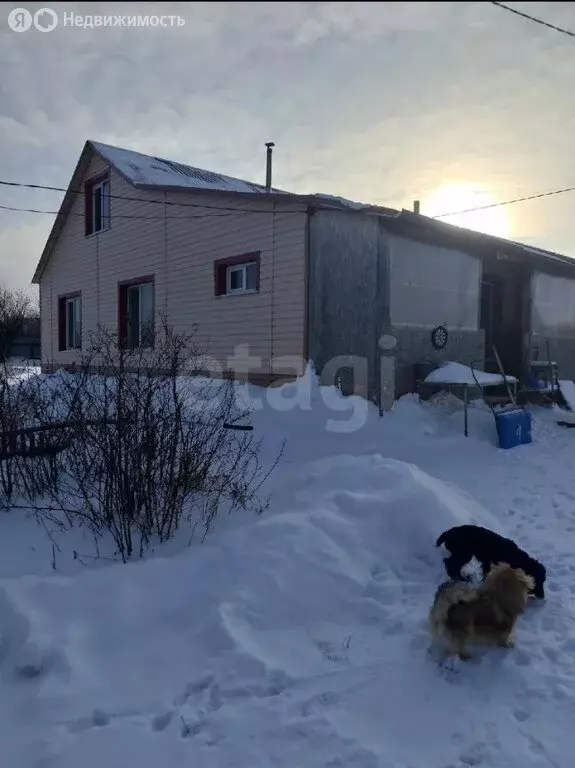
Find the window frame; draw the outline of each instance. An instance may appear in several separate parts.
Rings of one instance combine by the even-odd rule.
[[[108,231],[111,227],[111,186],[110,175],[108,172],[91,179],[85,182],[85,235],[88,237]],[[100,226],[97,230],[95,227],[97,218],[95,205],[97,189],[103,191],[100,195]]]
[[[214,296],[227,296],[252,295],[260,293],[261,252],[257,251],[226,258],[219,259],[214,262]],[[255,288],[246,288],[247,280],[247,269],[251,266],[255,266]],[[238,272],[242,273],[242,287],[233,289],[231,286],[231,275]]]
[[[77,351],[82,349],[82,295],[80,290],[76,292],[70,293],[58,296],[58,347],[59,351]],[[73,326],[70,330],[69,323],[69,307],[74,306],[73,313]],[[72,343],[70,344],[70,337],[72,337]],[[76,310],[79,306],[79,312]]]
[[[253,261],[247,262],[235,265],[230,265],[226,267],[226,295],[232,295],[250,293],[257,293],[257,288],[247,288],[247,271],[248,267],[254,266],[257,270],[258,266],[257,262]],[[240,273],[242,276],[242,287],[238,288],[231,288],[231,275],[234,273]],[[257,271],[256,272],[256,286],[257,284]]]
[[[130,350],[150,350],[154,348],[155,342],[155,327],[156,323],[155,314],[155,275],[150,275],[142,277],[118,282],[118,344],[121,349]],[[130,292],[136,289],[140,289],[145,285],[151,285],[152,294],[151,307],[152,323],[151,340],[149,344],[133,344],[130,338],[131,330],[129,302]],[[140,342],[142,337],[142,303],[139,297],[138,338]]]

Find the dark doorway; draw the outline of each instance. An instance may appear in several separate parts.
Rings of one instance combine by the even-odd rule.
[[[492,372],[499,372],[492,347],[496,347],[505,373],[522,378],[524,359],[523,341],[524,335],[524,304],[526,284],[523,274],[511,272],[505,275],[485,274],[481,284],[480,326],[485,332],[485,370]]]
[[[496,342],[495,339],[500,338],[502,329],[503,286],[500,278],[483,278],[481,285],[480,324],[480,328],[484,330],[485,334],[485,369],[490,372],[494,372],[498,369],[492,352],[493,346]]]

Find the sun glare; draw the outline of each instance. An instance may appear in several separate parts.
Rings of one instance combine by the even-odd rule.
[[[491,205],[497,202],[489,192],[481,186],[468,183],[450,183],[437,188],[428,197],[421,200],[421,214],[431,217],[442,215],[439,220],[487,234],[506,238],[510,237],[511,224],[505,207],[496,207],[470,211],[468,209]],[[444,216],[458,211],[468,211],[451,216]]]

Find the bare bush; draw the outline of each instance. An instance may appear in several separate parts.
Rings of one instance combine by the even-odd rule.
[[[43,377],[20,378],[12,376],[5,363],[3,369],[4,373],[0,378],[0,506],[7,508],[15,498],[34,504],[42,500],[46,494],[55,495],[58,489],[60,466],[56,460],[58,454],[71,445],[70,429],[57,425],[69,422],[69,413],[62,412],[53,388]]]
[[[53,482],[43,473],[35,484],[50,495],[52,505],[89,527],[97,538],[110,532],[123,560],[144,552],[154,541],[163,542],[171,538],[185,521],[207,535],[221,509],[262,511],[267,503],[257,497],[262,483],[279,459],[279,455],[265,473],[259,458],[261,441],[255,440],[252,432],[229,429],[229,424],[247,423],[249,412],[238,409],[232,383],[199,378],[202,356],[190,335],[176,333],[164,323],[152,349],[127,349],[119,345],[115,334],[101,328],[91,337],[89,348],[74,374],[62,377],[52,401],[54,414],[66,413],[74,426],[68,430],[71,446],[59,454],[52,465]]]
[[[0,377],[0,430],[3,434],[1,449],[7,454],[14,446],[16,431],[24,426],[27,422],[26,403],[22,395],[22,388],[16,384],[11,383],[4,366],[0,366],[4,369]],[[1,493],[0,498],[4,506],[11,501],[18,486],[18,468],[16,456],[8,456],[0,462],[0,487]]]

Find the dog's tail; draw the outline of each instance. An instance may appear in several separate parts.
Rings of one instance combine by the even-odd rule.
[[[497,592],[503,589],[511,583],[520,584],[526,591],[533,591],[535,587],[535,581],[533,577],[520,568],[514,568],[506,563],[498,563],[492,568],[482,584],[478,588],[479,592],[489,593],[491,590]]]

